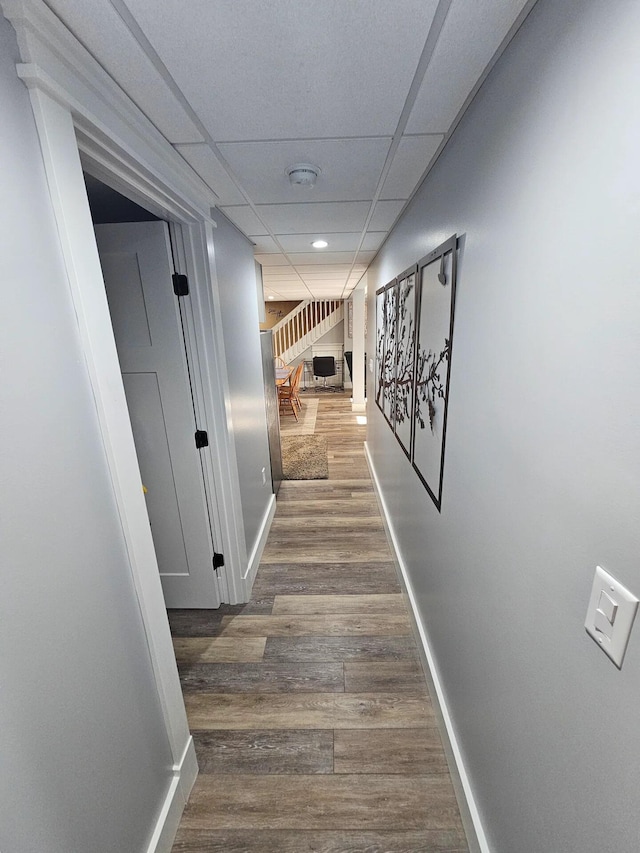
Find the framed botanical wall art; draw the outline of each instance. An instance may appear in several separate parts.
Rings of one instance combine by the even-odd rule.
[[[417,318],[417,348],[414,393],[412,457],[413,466],[439,511],[441,502],[453,330],[455,299],[457,239],[454,235],[418,263],[419,303]]]
[[[413,266],[398,277],[397,283],[396,337],[397,345],[396,350],[394,412],[393,422],[396,436],[406,455],[410,457],[414,387],[415,360],[416,321],[417,266]]]
[[[384,325],[386,292],[386,288],[382,287],[376,293],[376,334],[375,367],[374,385],[375,391],[375,402],[382,411],[383,379],[384,347],[385,341],[385,330]]]
[[[376,339],[376,402],[392,427],[393,421],[395,398],[395,372],[397,328],[396,314],[397,306],[397,279],[394,280],[376,292],[377,316]]]
[[[389,424],[393,429],[395,402],[395,372],[397,353],[397,297],[398,287],[396,279],[386,287],[385,314],[385,344],[383,364],[383,377],[382,410]]]

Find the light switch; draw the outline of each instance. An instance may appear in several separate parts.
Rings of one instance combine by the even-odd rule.
[[[607,617],[600,608],[597,608],[594,615],[593,625],[597,632],[599,632],[598,637],[601,633],[605,637],[611,640],[613,633],[613,624]]]
[[[585,625],[586,630],[617,666],[621,668],[638,605],[638,600],[628,589],[598,565],[595,575]]]
[[[604,591],[602,591],[600,597],[598,605],[598,609],[606,618],[611,625],[614,624],[618,606],[612,598]]]

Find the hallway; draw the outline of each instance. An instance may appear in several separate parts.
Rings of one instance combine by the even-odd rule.
[[[440,739],[364,455],[365,426],[358,425],[347,394],[320,395],[315,432],[328,436],[329,480],[283,482],[278,498],[278,507],[249,604],[223,607],[217,611],[170,611],[170,621],[200,772],[174,845],[173,853],[437,853],[463,853],[467,848]]]

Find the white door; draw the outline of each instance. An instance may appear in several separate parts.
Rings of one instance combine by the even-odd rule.
[[[204,427],[196,423],[190,382],[196,380],[190,373],[185,349],[179,300],[174,292],[172,255],[168,227],[163,221],[95,226],[95,231],[142,480],[147,490],[146,500],[166,603],[169,608],[212,608],[220,605],[217,577],[213,567],[214,547],[210,514],[204,483],[201,454],[209,451],[196,448],[195,431]]]

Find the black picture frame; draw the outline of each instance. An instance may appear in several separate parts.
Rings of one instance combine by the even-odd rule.
[[[437,508],[441,513],[455,308],[458,238],[455,234],[376,292],[375,402],[395,435],[400,446]]]
[[[441,512],[453,340],[457,270],[457,236],[453,235],[418,262],[419,299],[415,363],[413,425],[411,453],[412,465],[439,512]]]

